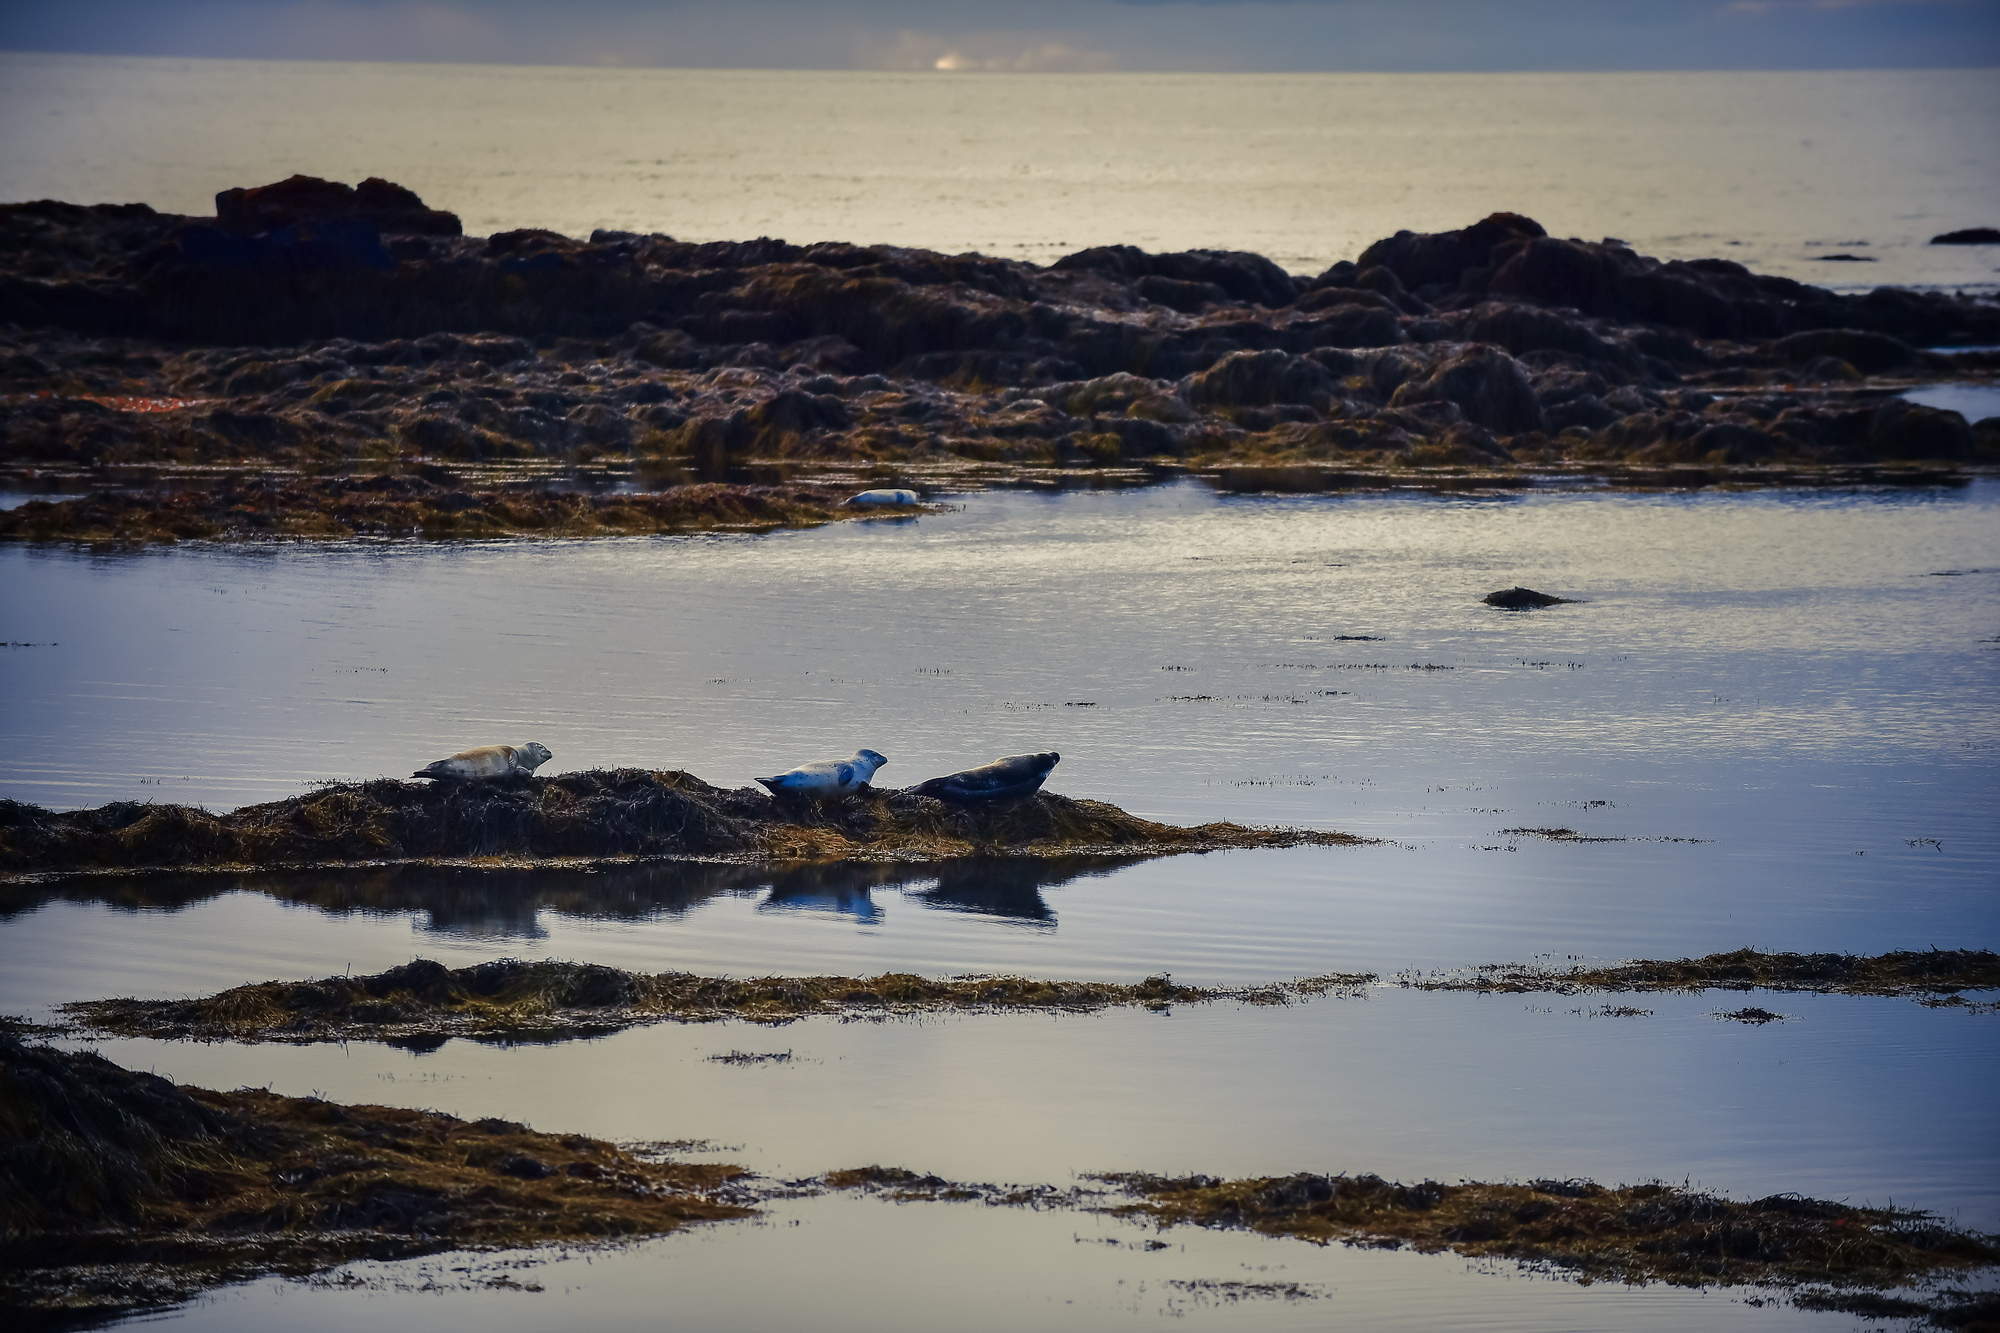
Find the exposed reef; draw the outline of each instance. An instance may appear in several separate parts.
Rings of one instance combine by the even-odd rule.
[[[218,1041],[306,1043],[366,1040],[431,1050],[454,1037],[497,1042],[542,1042],[594,1036],[661,1021],[700,1022],[727,1018],[783,1023],[814,1015],[873,1016],[927,1012],[1022,1010],[1087,1012],[1116,1007],[1156,1008],[1228,1000],[1275,1006],[1331,992],[1351,994],[1375,980],[1373,974],[1331,975],[1261,986],[1226,988],[1177,985],[1164,975],[1129,984],[976,976],[935,979],[899,972],[864,978],[831,976],[733,979],[678,973],[645,974],[589,964],[505,959],[458,969],[423,958],[373,976],[341,976],[312,981],[255,983],[203,998],[166,1001],[115,999],[72,1003],[61,1011],[86,1034]]]
[[[206,1289],[268,1273],[302,1277],[355,1260],[656,1235],[696,1222],[749,1216],[754,1210],[729,1186],[744,1174],[737,1167],[659,1161],[583,1136],[546,1134],[503,1119],[464,1121],[442,1113],[375,1106],[348,1106],[254,1090],[215,1092],[124,1069],[93,1054],[30,1046],[0,1031],[0,1303],[15,1327],[78,1327],[131,1311],[179,1303]]]
[[[67,498],[0,536],[82,540],[109,489],[170,509],[190,490],[244,486],[248,477],[389,479],[445,466],[454,512],[484,512],[521,490],[660,489],[684,483],[902,485],[927,493],[995,484],[1128,486],[1191,470],[1235,491],[1580,484],[1579,474],[1656,487],[1949,482],[1965,467],[2000,462],[2000,426],[1899,398],[1910,385],[2000,372],[2000,302],[1891,288],[1849,296],[1714,260],[1659,262],[1615,241],[1562,240],[1513,213],[1440,234],[1399,233],[1313,277],[1295,277],[1254,253],[1094,247],[1049,266],[880,245],[714,242],[600,231],[584,241],[532,229],[465,238],[455,220],[387,182],[294,182],[220,196],[216,219],[160,214],[142,205],[13,204],[0,213],[0,482]],[[393,524],[420,536],[510,535],[540,524]],[[213,523],[215,540],[269,535],[263,523]],[[665,530],[602,515],[584,533]],[[309,535],[376,531],[341,518]]]
[[[1609,966],[1560,968],[1521,964],[1491,965],[1456,974],[1406,973],[1396,977],[1399,985],[1412,989],[1508,993],[1553,992],[1564,994],[1637,991],[1698,992],[1712,989],[1800,991],[1865,995],[1923,997],[1933,1005],[1964,990],[2000,988],[2000,954],[1987,950],[1903,950],[1880,955],[1764,953],[1748,948],[1691,959],[1666,961],[1642,960]]]
[[[2000,1267],[2000,1239],[1916,1210],[1857,1207],[1785,1193],[1745,1203],[1662,1182],[1610,1189],[1584,1180],[1400,1185],[1376,1177],[1301,1175],[1235,1180],[1117,1175],[1100,1178],[1144,1197],[1144,1201],[1110,1211],[1153,1219],[1163,1228],[1181,1224],[1246,1229],[1310,1241],[1508,1259],[1551,1268],[1584,1281],[1663,1282],[1680,1286],[1755,1286],[1788,1289],[1800,1308],[1929,1319],[1940,1328],[1992,1328],[2000,1315],[1995,1293],[1938,1289],[1940,1280],[1964,1278]]]
[[[936,861],[979,855],[1165,854],[1238,848],[1358,844],[1370,841],[1347,834],[1300,829],[1257,829],[1223,822],[1183,828],[1147,821],[1108,804],[1042,792],[1018,801],[964,807],[906,793],[873,791],[821,803],[776,799],[753,788],[721,790],[685,773],[623,769],[504,781],[436,784],[391,780],[329,785],[306,795],[218,814],[180,805],[118,802],[94,809],[60,812],[0,798],[0,875],[106,869],[333,865],[418,859],[596,860],[645,856],[722,856],[779,861]]]
[[[689,484],[638,494],[597,494],[549,489],[474,488],[412,475],[356,477],[227,477],[209,486],[160,486],[141,491],[109,490],[67,501],[32,500],[0,514],[0,539],[127,545],[202,540],[340,539],[352,537],[454,539],[514,537],[573,538],[711,531],[765,531],[917,513],[918,506],[842,509],[840,493],[823,487]]]
[[[1522,1262],[1580,1280],[1777,1289],[1802,1308],[1927,1319],[1941,1328],[1988,1329],[1999,1312],[1993,1295],[1941,1285],[1987,1275],[2000,1261],[2000,1240],[1913,1209],[1857,1207],[1785,1193],[1747,1202],[1657,1183],[1609,1189],[1584,1180],[1398,1185],[1372,1175],[1298,1175],[1249,1179],[1108,1174],[1071,1187],[971,1184],[878,1164],[796,1181],[762,1180],[731,1166],[663,1161],[662,1152],[537,1131],[515,1122],[378,1106],[348,1106],[254,1089],[218,1093],[127,1070],[95,1055],[27,1045],[0,1022],[0,1303],[15,1327],[80,1327],[181,1303],[206,1290],[262,1275],[313,1276],[355,1260],[627,1240],[754,1214],[764,1200],[847,1189],[906,1203],[957,1201],[1040,1209],[1092,1208],[1155,1225],[1245,1228],[1273,1236]],[[523,1288],[505,1275],[485,1285]]]

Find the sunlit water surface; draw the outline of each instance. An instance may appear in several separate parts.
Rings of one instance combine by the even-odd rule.
[[[1044,263],[1089,245],[1132,244],[1156,251],[1208,246],[1259,251],[1293,272],[1314,273],[1394,231],[1457,228],[1499,209],[1528,213],[1558,235],[1619,236],[1643,252],[1674,258],[1728,257],[1762,270],[1842,289],[1887,284],[1993,287],[2000,247],[1929,246],[1931,235],[2000,219],[2000,83],[1989,70],[1551,74],[987,74],[978,76],[794,71],[597,69],[67,56],[0,53],[0,200],[140,201],[179,212],[210,213],[215,192],[307,173],[353,182],[380,174],[461,215],[472,235],[531,225],[582,236],[599,227],[666,232],[685,239],[845,240],[1004,255]]]
[[[761,536],[474,545],[1,553],[0,659],[13,764],[3,794],[62,807],[152,797],[224,807],[296,793],[315,780],[397,775],[470,742],[543,740],[559,769],[681,766],[722,784],[865,744],[891,755],[885,785],[1028,749],[1063,752],[1051,788],[1183,823],[1218,818],[1342,828],[1386,840],[1374,846],[1117,861],[795,870],[653,865],[589,874],[421,869],[69,882],[9,891],[0,923],[0,1011],[117,993],[161,996],[436,957],[455,965],[510,954],[729,974],[1014,971],[1058,977],[1228,982],[1555,957],[1676,956],[1744,946],[1809,950],[1992,946],[2000,913],[1994,685],[2000,651],[2000,484],[1955,490],[1712,496],[1528,495],[1510,499],[1218,497],[1197,483],[1126,493],[972,496],[950,514]],[[1426,995],[1387,987],[1275,1009],[1226,1003],[1171,1012],[648,1027],[598,1041],[507,1049],[454,1041],[438,1051],[108,1042],[110,1058],[193,1082],[493,1114],[618,1138],[712,1140],[714,1157],[789,1176],[878,1160],[963,1178],[1064,1182],[1084,1171],[1376,1171],[1392,1177],[1687,1179],[1745,1197],[1782,1190],[1939,1208],[1981,1227],[2000,1226],[2000,1048],[1992,1015],[1836,995],[1621,997],[1650,1013],[1606,1016],[1602,997]],[[1448,1322],[1468,1302],[1491,1327],[1712,1327],[1797,1317],[1688,1294],[1612,1296],[1526,1280],[1481,1290],[1448,1256],[1412,1282],[1374,1259],[1205,1237],[1158,1271],[1142,1251],[1071,1241],[1099,1222],[830,1201],[784,1206],[771,1227],[731,1227],[541,1273],[569,1318],[604,1322],[669,1281],[693,1302],[726,1300],[733,1265],[760,1264],[810,1287],[829,1253],[776,1236],[922,1237],[912,1269],[1074,1253],[992,1308],[1039,1310],[1050,1328],[1174,1314],[1283,1328],[1325,1320],[1325,1301],[1200,1302],[1157,1278],[1231,1277],[1235,1263],[1290,1264],[1285,1280],[1335,1283],[1376,1326]],[[188,1316],[205,1324],[403,1310],[408,1272],[370,1295],[251,1286]],[[448,1320],[545,1319],[551,1297],[477,1291],[426,1307]],[[1477,599],[1516,582],[1582,600],[1542,612],[1500,612]],[[1717,1018],[1750,998],[1787,1017],[1759,1028]],[[1626,841],[1558,843],[1514,830],[1559,827]],[[736,1049],[792,1056],[751,1068],[710,1059]]]

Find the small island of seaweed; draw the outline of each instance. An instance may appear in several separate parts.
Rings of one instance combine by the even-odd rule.
[[[975,856],[1161,855],[1242,848],[1363,844],[1372,840],[1338,832],[1291,828],[1254,828],[1222,821],[1185,828],[1146,820],[1106,803],[1041,792],[1019,800],[964,806],[910,793],[866,789],[835,801],[780,800],[754,788],[720,789],[684,772],[622,769],[493,782],[431,783],[391,780],[328,785],[305,795],[217,814],[181,805],[123,802],[65,813],[0,798],[0,876],[108,870],[325,866],[402,861],[571,863],[649,857],[724,857],[770,861],[939,861]]]

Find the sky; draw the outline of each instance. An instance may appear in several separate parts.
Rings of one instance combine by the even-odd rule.
[[[206,57],[733,68],[900,69],[938,72],[1135,70],[1291,71],[1959,68],[2000,66],[2000,0],[563,0],[0,0],[0,50]]]

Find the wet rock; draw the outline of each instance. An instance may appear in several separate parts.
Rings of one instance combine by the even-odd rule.
[[[1365,358],[1361,375],[1370,390],[1386,402],[1402,385],[1423,378],[1430,370],[1431,362],[1428,351],[1413,348],[1409,350],[1387,349],[1369,353]]]
[[[1456,404],[1471,422],[1503,434],[1547,429],[1547,421],[1524,366],[1500,349],[1484,344],[1472,344],[1444,361],[1423,378],[1407,381],[1394,391],[1391,407],[1443,400]]]
[[[1714,463],[1739,464],[1765,461],[1782,451],[1784,443],[1782,438],[1752,426],[1735,423],[1724,422],[1706,427],[1693,437],[1690,451],[1704,461]]]
[[[1517,586],[1510,589],[1490,593],[1482,599],[1483,604],[1510,609],[1536,608],[1569,603],[1573,600],[1562,598]]]
[[[1531,219],[1513,213],[1496,213],[1465,229],[1425,235],[1404,230],[1367,248],[1355,263],[1363,271],[1379,266],[1394,272],[1406,288],[1417,289],[1435,285],[1457,287],[1466,271],[1487,266],[1497,245],[1546,236],[1544,229]]]
[[[346,274],[393,271],[396,261],[384,245],[379,228],[364,218],[340,216],[304,219],[283,228],[254,235],[241,235],[203,224],[192,224],[180,229],[174,238],[182,268],[201,274]]]
[[[1803,383],[1855,383],[1864,379],[1862,372],[1850,362],[1834,356],[1817,356],[1806,362],[1798,371],[1798,380]]]
[[[1870,422],[1869,439],[1878,455],[1891,459],[1963,459],[1971,456],[1974,446],[1973,430],[1960,413],[1911,403],[1903,399],[1891,399],[1876,409]]]
[[[1192,406],[1235,407],[1290,403],[1324,406],[1336,398],[1340,386],[1323,366],[1312,359],[1279,351],[1242,351],[1229,353],[1208,370],[1189,377],[1183,386],[1183,395]]]
[[[1404,343],[1409,339],[1397,315],[1379,305],[1347,303],[1319,310],[1307,327],[1309,340],[1314,347],[1355,348],[1385,347]]]
[[[1593,362],[1620,363],[1632,360],[1630,351],[1610,342],[1580,320],[1569,318],[1559,313],[1530,306],[1486,302],[1454,316],[1449,322],[1464,340],[1494,343],[1518,358],[1534,351],[1560,351]]]
[[[1375,293],[1405,314],[1424,315],[1431,313],[1430,306],[1406,290],[1396,272],[1383,264],[1360,269],[1354,281],[1355,288]]]
[[[227,231],[245,234],[280,231],[301,224],[333,219],[350,219],[369,224],[380,233],[457,236],[463,233],[459,218],[452,213],[428,208],[414,192],[380,178],[370,177],[357,186],[296,174],[286,180],[261,187],[227,189],[216,195],[217,223]]]
[[[1208,282],[1191,282],[1150,274],[1139,279],[1134,285],[1134,290],[1148,301],[1186,313],[1196,313],[1209,304],[1218,304],[1229,300],[1229,293],[1219,285]]]
[[[1379,293],[1350,285],[1320,285],[1312,288],[1295,303],[1294,308],[1303,314],[1346,306],[1372,307],[1386,311],[1393,316],[1404,313],[1396,303]]]
[[[1929,244],[1938,245],[1989,245],[2000,244],[2000,229],[1985,227],[1977,227],[1954,231],[1934,236]]]
[[[1795,333],[1766,345],[1761,351],[1784,364],[1802,367],[1822,358],[1836,358],[1865,373],[1882,373],[1922,364],[1922,355],[1914,348],[1896,338],[1854,329],[1821,329]]]
[[[1573,427],[1593,431],[1610,426],[1624,415],[1593,394],[1582,393],[1545,408],[1546,431],[1558,433]]]
[[[1216,286],[1229,298],[1275,309],[1292,303],[1298,297],[1298,283],[1269,259],[1249,252],[1198,250],[1154,255],[1134,246],[1098,246],[1058,259],[1052,267],[1060,271],[1094,270],[1117,275],[1133,282],[1149,277]]]

